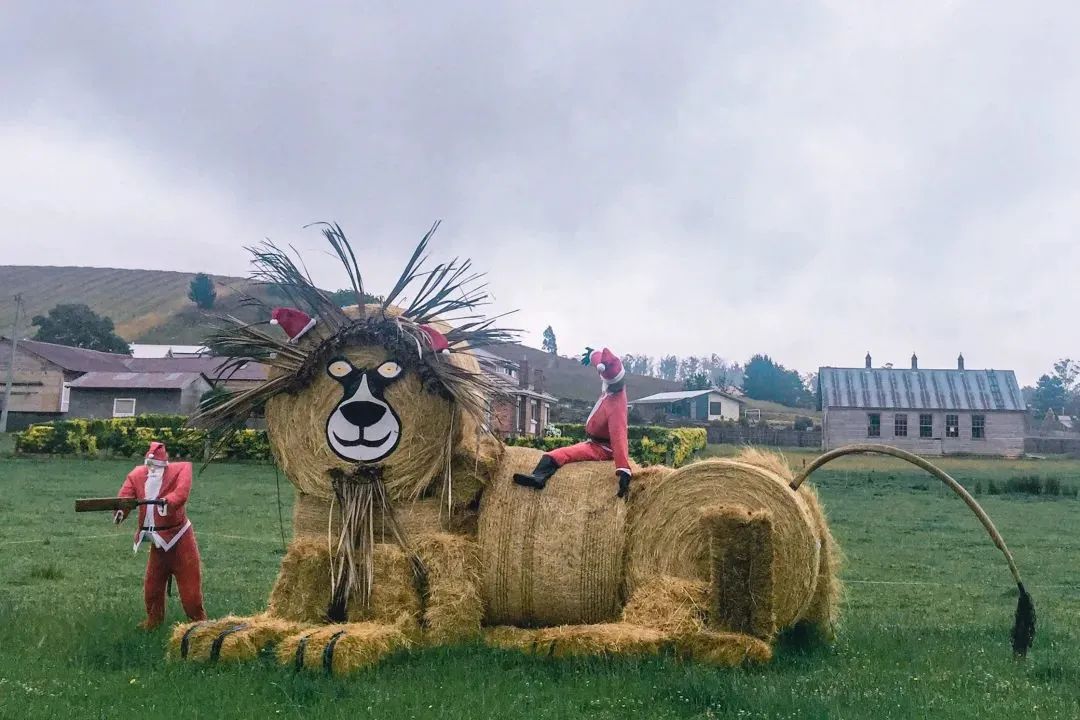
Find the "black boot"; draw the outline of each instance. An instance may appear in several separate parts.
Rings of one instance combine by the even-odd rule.
[[[531,474],[516,473],[513,478],[514,482],[517,484],[541,490],[545,487],[548,479],[558,470],[558,466],[550,456],[545,454],[542,457],[534,470]]]

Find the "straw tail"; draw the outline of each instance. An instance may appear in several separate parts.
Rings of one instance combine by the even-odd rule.
[[[940,480],[956,493],[976,515],[996,546],[1003,554],[1019,590],[1019,595],[1012,634],[1013,653],[1018,657],[1024,657],[1032,645],[1036,627],[1036,616],[1033,600],[1025,588],[1014,560],[1002,536],[981,506],[959,483],[945,472],[925,459],[903,450],[891,446],[876,444],[856,444],[827,452],[814,460],[790,483],[790,488],[795,492],[811,473],[835,459],[852,454],[881,454],[896,457],[911,463],[925,470]]]

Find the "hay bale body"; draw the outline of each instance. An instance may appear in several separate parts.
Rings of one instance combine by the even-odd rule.
[[[816,523],[805,497],[792,492],[782,477],[767,467],[742,461],[725,459],[696,462],[644,484],[632,498],[629,516],[626,575],[627,596],[653,578],[664,575],[708,582],[711,576],[711,528],[702,521],[704,508],[722,503],[728,506],[740,506],[750,512],[769,510],[773,527],[773,609],[778,627],[789,626],[802,617],[812,602],[818,582],[821,555]]]
[[[288,549],[270,597],[268,612],[271,616],[289,621],[307,623],[325,623],[331,597],[330,572],[330,554],[325,537],[321,539],[303,537],[293,540]],[[399,624],[403,615],[411,619],[412,630],[418,630],[422,611],[421,599],[411,563],[400,547],[380,542],[374,548],[374,567],[375,577],[369,606],[366,610],[355,595],[350,596],[347,608],[349,623],[367,621]]]
[[[498,471],[483,496],[479,524],[482,591],[487,604],[485,622],[492,625],[537,626],[604,622],[616,619],[621,608],[621,587],[626,531],[626,503],[616,497],[617,479],[611,463],[589,462],[573,463],[558,470],[541,493],[512,483],[514,472],[530,473],[543,453],[532,448],[508,447]]]
[[[709,586],[706,582],[665,576],[659,576],[648,581],[636,590],[623,610],[622,620],[627,623],[653,628],[670,634],[676,637],[684,637],[707,630]]]

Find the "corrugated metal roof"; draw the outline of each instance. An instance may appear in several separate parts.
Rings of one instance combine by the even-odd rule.
[[[736,401],[742,403],[742,399],[720,390],[714,388],[706,390],[665,392],[659,393],[632,401],[628,404],[662,404],[694,398],[709,394],[715,393]]]
[[[151,373],[189,372],[202,373],[212,380],[216,380],[226,359],[219,357],[175,357],[173,358],[127,358],[123,366],[132,372]],[[254,362],[249,362],[234,373],[228,374],[222,379],[238,381],[245,380],[265,380],[267,376],[267,366]]]
[[[51,362],[65,370],[76,372],[91,372],[117,370],[121,371],[125,369],[124,361],[131,359],[125,355],[103,352],[32,340],[19,340],[18,347]]]
[[[173,390],[182,389],[197,381],[201,377],[201,373],[171,373],[89,372],[70,383],[70,387],[78,389],[150,389]]]
[[[834,368],[824,367],[819,369],[818,382],[824,408],[832,407],[894,409],[982,410],[1024,411],[1026,409],[1014,371],[989,370],[866,368]]]
[[[39,356],[70,372],[110,372],[155,373],[201,373],[212,379],[216,379],[226,358],[205,356],[201,357],[143,358],[91,350],[32,340],[19,340],[19,348]],[[254,362],[248,362],[238,370],[224,378],[239,381],[261,381],[267,378],[267,366]]]

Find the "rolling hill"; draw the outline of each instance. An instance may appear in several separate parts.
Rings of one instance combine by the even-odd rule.
[[[34,315],[43,314],[59,303],[84,303],[96,312],[113,319],[118,334],[128,341],[198,343],[204,331],[203,317],[187,297],[188,286],[195,274],[165,271],[77,267],[30,266],[0,266],[0,333],[9,334],[14,314],[13,295],[22,294],[24,313],[19,333],[28,337],[34,333],[29,321]],[[227,312],[238,308],[230,286],[249,289],[250,283],[243,278],[215,277],[220,309]]]

